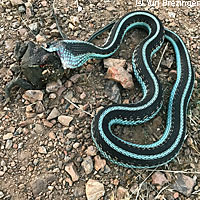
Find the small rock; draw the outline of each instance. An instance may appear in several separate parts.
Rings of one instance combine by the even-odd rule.
[[[39,29],[39,24],[36,22],[33,23],[28,26],[32,32],[36,35],[38,34],[40,30]]]
[[[53,108],[49,115],[48,114],[47,120],[50,120],[55,118],[59,116],[60,114],[59,110],[57,108]]]
[[[16,6],[24,3],[23,2],[22,0],[11,0],[11,4],[14,6]]]
[[[104,168],[104,173],[106,174],[110,172],[111,170],[109,166],[107,164]]]
[[[11,39],[9,39],[5,41],[5,48],[9,51],[13,50],[14,46],[14,41]]]
[[[37,34],[36,37],[36,41],[40,43],[46,42],[46,38],[45,37],[40,35],[41,34]]]
[[[7,140],[6,143],[5,147],[6,149],[10,149],[11,148],[13,143],[12,140]]]
[[[56,136],[54,132],[52,131],[50,132],[49,133],[49,138],[54,139],[56,139]]]
[[[73,182],[78,181],[79,180],[79,176],[76,170],[76,168],[74,164],[75,163],[70,163],[65,166],[65,170],[71,177]]]
[[[112,66],[114,67],[109,67],[106,74],[105,78],[110,79],[116,81],[121,83],[119,84],[121,84],[123,88],[128,89],[132,89],[134,86],[134,84],[132,79],[132,75],[127,72],[124,68],[116,66]]]
[[[45,191],[47,188],[47,181],[44,179],[37,179],[37,180],[30,183],[32,190],[33,194],[35,197],[39,195],[40,193]]]
[[[107,7],[106,6],[106,10],[111,11],[115,11],[117,9],[115,7],[111,6]]]
[[[45,111],[44,105],[43,105],[41,101],[37,101],[37,102],[35,107],[36,113],[41,113]]]
[[[81,162],[81,166],[85,169],[84,170],[87,175],[91,173],[93,169],[93,162],[91,157],[90,156],[86,156],[88,157],[84,158],[82,164]]]
[[[105,92],[109,99],[115,103],[121,104],[121,95],[119,87],[118,87],[116,82],[111,80],[108,80],[106,83],[105,88]]]
[[[11,133],[14,133],[15,131],[15,127],[11,127],[13,126],[10,127],[6,130]]]
[[[80,185],[74,188],[74,192],[73,193],[76,198],[79,197],[81,197],[85,194],[84,189],[84,185],[80,184],[82,185]]]
[[[71,132],[69,133],[65,136],[69,139],[74,139],[78,136],[74,133]]]
[[[48,93],[53,92],[57,92],[60,87],[62,86],[62,82],[58,79],[57,81],[52,81],[54,82],[47,83],[46,88],[46,90]]]
[[[39,162],[39,159],[35,159],[34,158],[33,163],[36,167]]]
[[[168,181],[163,173],[159,172],[155,172],[152,176],[152,184],[154,185],[158,185],[162,186],[166,183],[168,182]]]
[[[31,103],[35,103],[37,101],[42,101],[43,99],[43,92],[39,90],[28,90],[23,94],[23,98],[26,100],[30,101]]]
[[[72,92],[71,90],[67,92],[64,97],[66,100],[72,100],[73,96],[73,90]]]
[[[58,120],[61,124],[65,126],[69,126],[70,123],[73,119],[73,117],[62,115],[61,114],[58,118]]]
[[[105,193],[104,186],[103,184],[95,180],[89,179],[87,183],[86,184],[86,194],[87,200],[97,200],[104,196]]]
[[[0,192],[0,198],[3,198],[4,196],[4,194],[1,190]]]
[[[53,191],[54,187],[52,186],[48,186],[48,190],[51,191]]]
[[[99,155],[97,155],[94,157],[95,163],[95,170],[98,171],[101,169],[105,169],[104,168],[106,164],[106,160],[105,159],[101,159]]]
[[[179,195],[178,191],[177,193],[176,191],[173,195],[174,199],[178,199]]]
[[[34,131],[38,134],[40,134],[44,132],[44,128],[43,125],[39,124],[35,124]]]
[[[46,2],[45,0],[41,2],[41,4],[44,8],[45,7],[48,5],[47,0]]]
[[[43,122],[44,126],[51,128],[52,128],[54,124],[45,119],[43,119]]]
[[[13,138],[13,133],[7,133],[7,134],[3,136],[3,140],[8,140]]]
[[[77,74],[73,75],[71,78],[70,76],[70,80],[74,83],[77,83],[80,79],[82,76],[83,75]]]
[[[108,58],[103,60],[104,64],[104,67],[107,68],[111,67],[115,67],[115,66],[124,68],[126,63],[126,60],[120,59]]]
[[[47,154],[47,151],[45,147],[44,146],[40,146],[38,149],[38,152],[42,154]]]
[[[54,93],[50,93],[49,98],[50,99],[56,99],[57,95]]]
[[[4,171],[0,171],[0,177],[4,175],[5,172]]]
[[[173,185],[173,187],[172,185],[173,189],[179,192],[188,197],[191,195],[193,188],[194,187],[196,183],[196,179],[192,179],[192,178],[183,174],[179,174],[178,173],[177,178],[176,182]]]
[[[73,148],[76,149],[80,146],[80,143],[77,142],[73,144]]]
[[[89,146],[86,151],[86,154],[89,156],[95,156],[97,152],[96,147],[94,146]]]
[[[23,14],[26,12],[26,8],[25,5],[21,5],[18,7],[18,11]]]
[[[70,28],[68,29],[75,30],[75,26],[71,23],[70,22],[68,27]]]
[[[70,16],[70,22],[72,22],[72,24],[76,26],[77,25],[80,23],[79,18],[76,16]]]
[[[117,200],[128,199],[126,200],[130,199],[130,196],[128,190],[124,188],[121,186],[119,186],[117,190]]]
[[[80,100],[81,98],[82,100],[86,98],[86,95],[84,91],[80,96]]]

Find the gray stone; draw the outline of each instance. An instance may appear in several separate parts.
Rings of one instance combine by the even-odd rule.
[[[64,115],[60,115],[58,118],[58,120],[61,124],[65,126],[69,126],[70,123],[73,119],[73,117],[68,116]]]
[[[87,200],[97,200],[104,196],[105,193],[104,186],[103,184],[95,180],[89,179],[87,183],[86,184],[86,194]]]
[[[50,120],[55,118],[59,116],[60,114],[59,110],[57,108],[53,108],[49,115],[48,114],[47,120]]]
[[[35,197],[39,195],[41,192],[45,192],[45,191],[47,188],[47,181],[44,179],[38,179],[36,180],[32,182],[31,181],[31,186],[33,194]]]
[[[86,156],[88,157],[84,158],[82,164],[81,162],[81,166],[82,166],[84,170],[87,175],[91,173],[93,169],[93,162],[91,156]]]

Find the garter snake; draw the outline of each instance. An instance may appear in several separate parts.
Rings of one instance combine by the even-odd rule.
[[[185,45],[180,37],[175,33],[163,27],[161,21],[154,15],[145,11],[135,11],[127,14],[114,23],[107,27],[112,29],[106,43],[101,47],[96,46],[90,42],[93,38],[97,36],[101,31],[93,35],[89,41],[63,40],[54,42],[47,46],[46,50],[50,52],[56,51],[60,57],[63,68],[76,68],[82,66],[88,59],[97,58],[101,59],[112,56],[119,47],[127,31],[134,28],[141,28],[146,30],[148,34],[146,38],[135,48],[132,58],[133,71],[135,76],[140,84],[143,92],[143,97],[139,102],[132,104],[128,104],[110,105],[100,110],[94,118],[91,127],[92,138],[95,144],[102,155],[114,163],[125,167],[142,168],[149,168],[163,165],[172,160],[178,153],[184,141],[186,132],[186,118],[188,103],[192,93],[194,82],[194,73],[191,64],[189,55]],[[158,112],[162,106],[163,92],[161,85],[152,67],[151,58],[161,47],[165,39],[171,43],[175,52],[176,58],[177,74],[177,78],[174,84],[169,100],[166,127],[162,136],[158,141],[146,145],[136,144],[123,140],[115,135],[112,131],[111,127],[115,124],[126,125],[135,125],[143,123],[153,118]]]

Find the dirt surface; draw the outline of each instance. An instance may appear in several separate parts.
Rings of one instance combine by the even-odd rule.
[[[81,199],[92,199],[88,193],[94,183],[98,194],[94,199],[145,199],[149,200],[158,199],[200,199],[200,88],[200,3],[195,6],[182,2],[182,5],[166,5],[162,1],[150,6],[145,0],[142,6],[136,5],[136,1],[78,0],[58,0],[54,2],[55,11],[62,29],[66,36],[71,39],[86,40],[97,30],[127,13],[136,10],[147,10],[158,16],[166,27],[178,33],[185,42],[191,57],[191,61],[196,73],[195,87],[189,105],[187,121],[187,137],[179,154],[174,160],[167,165],[158,168],[167,180],[164,185],[160,184],[154,184],[152,175],[155,171],[145,170],[127,169],[113,164],[101,157],[99,152],[95,150],[95,146],[91,138],[90,128],[92,117],[81,110],[95,115],[99,108],[113,103],[105,92],[105,86],[109,83],[105,77],[106,71],[102,61],[90,61],[81,68],[73,70],[70,78],[63,77],[58,83],[52,83],[60,88],[56,90],[47,91],[48,86],[42,90],[44,95],[42,100],[31,103],[23,98],[25,91],[17,87],[13,89],[10,104],[3,106],[5,85],[13,78],[12,68],[18,64],[14,57],[14,47],[17,41],[35,41],[38,45],[61,38],[55,24],[55,20],[52,15],[52,1],[33,1],[26,2],[1,0],[0,5],[1,20],[0,18],[0,107],[0,199],[24,200],[31,199]],[[157,74],[163,85],[165,93],[165,104],[157,117],[146,124],[134,128],[126,127],[115,127],[115,132],[123,133],[122,138],[134,142],[143,144],[155,141],[161,136],[165,126],[167,101],[176,76],[174,56],[172,49],[169,44]],[[145,35],[144,31],[137,30],[129,32],[118,52],[112,57],[127,60],[127,66],[131,65],[131,58],[134,47]],[[134,89],[130,91],[120,87],[122,103],[138,101],[142,96],[141,90],[136,82],[134,82]],[[193,179],[194,185],[190,184],[191,190],[187,196],[173,185],[178,181],[177,172]],[[164,48],[164,46],[153,59],[153,64],[157,66]],[[106,40],[107,34],[103,34],[95,43],[100,45]],[[82,109],[78,109],[65,99],[69,99]],[[62,119],[69,120],[69,125],[63,124]],[[52,112],[56,115],[52,119],[48,116]],[[92,183],[91,179],[97,181]]]

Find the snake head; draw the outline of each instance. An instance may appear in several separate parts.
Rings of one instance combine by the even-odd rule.
[[[43,47],[46,51],[51,52],[57,52],[57,53],[60,58],[62,65],[64,69],[69,68],[76,68],[82,66],[86,61],[90,59],[90,55],[91,55],[88,51],[90,43],[84,42],[85,41],[69,40],[63,40],[61,41],[57,41],[46,45],[48,46],[44,47]]]

